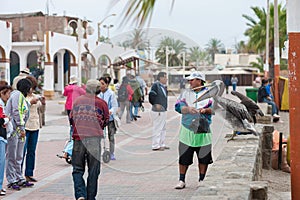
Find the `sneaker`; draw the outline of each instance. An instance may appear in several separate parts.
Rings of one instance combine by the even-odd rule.
[[[6,195],[6,190],[5,189],[1,189],[0,192],[0,196],[2,196]]]
[[[19,181],[18,184],[19,186],[24,187],[30,187],[34,186],[34,184],[30,182],[26,181]]]
[[[33,178],[35,177],[29,176],[25,176],[26,180],[26,181],[31,182],[37,182],[37,179]]]
[[[204,182],[203,181],[199,181],[198,183],[198,187],[204,187]]]
[[[115,155],[113,154],[110,155],[110,160],[116,160]]]
[[[184,189],[186,185],[185,182],[181,181],[179,181],[179,182],[175,187],[175,189]]]
[[[275,118],[279,118],[281,117],[277,114],[273,114],[273,117]]]
[[[155,151],[164,151],[164,149],[165,148],[162,147],[153,149],[151,150]]]
[[[80,197],[76,200],[85,200],[85,198],[84,197]]]
[[[20,186],[16,183],[12,183],[8,185],[8,188],[14,190],[21,190]]]

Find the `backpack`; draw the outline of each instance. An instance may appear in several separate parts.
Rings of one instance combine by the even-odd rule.
[[[257,98],[258,102],[263,102],[263,100],[265,96],[266,93],[265,88],[264,86],[261,86],[258,90]]]
[[[123,102],[127,100],[128,99],[128,95],[127,86],[122,84],[119,89],[118,92],[118,100],[119,102]]]

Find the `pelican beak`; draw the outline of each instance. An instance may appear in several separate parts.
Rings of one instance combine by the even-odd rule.
[[[201,101],[205,99],[206,99],[216,96],[218,93],[218,87],[215,85],[210,85],[208,90],[207,90],[200,95],[196,100],[194,103]]]

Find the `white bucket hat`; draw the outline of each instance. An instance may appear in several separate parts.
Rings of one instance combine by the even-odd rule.
[[[69,84],[73,84],[78,83],[78,81],[75,75],[71,75],[70,78]]]

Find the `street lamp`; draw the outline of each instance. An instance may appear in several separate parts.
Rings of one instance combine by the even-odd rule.
[[[178,55],[180,58],[182,54],[183,60],[182,64],[183,70],[183,78],[185,78],[185,59],[186,53],[184,52],[182,52],[179,54]]]
[[[161,49],[160,52],[165,52],[166,56],[166,75],[168,80],[167,81],[166,85],[169,86],[169,54],[174,54],[175,52],[175,50],[171,47],[170,49],[169,46],[165,46],[165,49]]]
[[[107,36],[109,42],[109,29],[114,27],[115,26],[111,24],[109,25],[102,25],[104,26],[102,27],[107,29]]]
[[[77,21],[75,20],[71,20],[68,22],[68,26],[64,29],[65,34],[70,35],[72,34],[72,30],[76,30],[77,34],[77,38],[78,38],[77,42],[78,46],[78,58],[77,56],[78,62],[77,61],[78,66],[78,73],[77,71],[78,78],[78,82],[80,86],[81,84],[81,78],[82,80],[81,73],[82,69],[81,62],[81,41],[85,33],[89,35],[93,34],[94,30],[91,26],[87,26],[86,31],[82,26],[82,20],[78,19]],[[75,23],[77,26],[77,28],[74,28],[70,26],[71,23]],[[84,19],[83,23],[85,21]]]
[[[101,21],[98,23],[97,22],[98,32],[98,40],[100,43],[100,32],[101,24],[108,18],[112,16],[116,16],[116,14],[114,13],[112,14],[111,14],[107,16]]]

